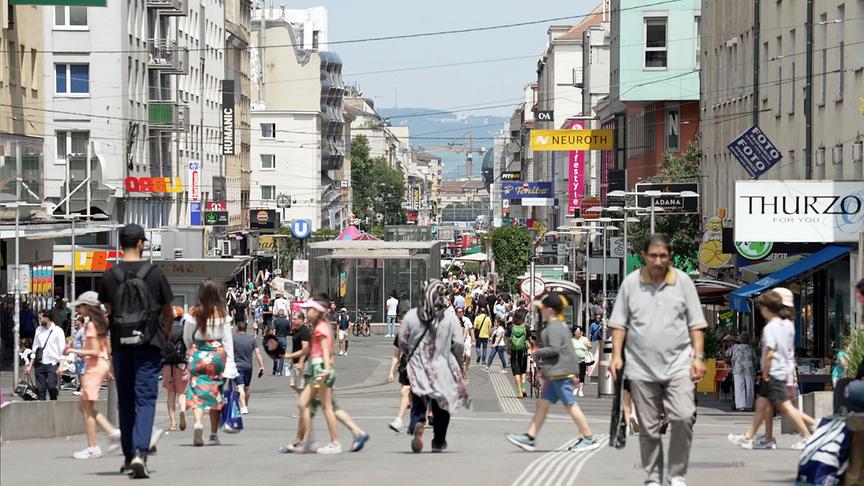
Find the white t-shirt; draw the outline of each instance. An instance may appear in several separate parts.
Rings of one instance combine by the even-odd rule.
[[[490,337],[490,341],[498,344],[494,344],[495,347],[502,347],[506,346],[505,338],[504,340],[505,331],[502,326],[497,326]]]
[[[774,318],[766,324],[763,330],[762,340],[763,346],[763,357],[769,348],[773,353],[770,365],[769,376],[774,379],[787,383],[792,372],[791,353],[794,346],[794,330],[790,334],[789,327],[784,323],[784,319]]]
[[[274,316],[278,313],[279,309],[283,311],[286,317],[291,317],[291,308],[290,304],[287,299],[283,298],[278,298],[273,301],[273,312]]]
[[[386,301],[387,309],[387,316],[396,316],[399,302],[397,298],[391,297]]]

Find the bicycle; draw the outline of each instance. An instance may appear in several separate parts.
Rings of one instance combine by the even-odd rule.
[[[540,396],[542,384],[542,375],[541,371],[542,367],[538,362],[534,360],[530,351],[528,354],[528,375],[527,379],[529,387],[529,396],[532,398],[539,398]]]
[[[357,311],[357,317],[356,322],[352,328],[352,332],[355,337],[362,335],[367,337],[371,335],[370,315],[361,311]]]

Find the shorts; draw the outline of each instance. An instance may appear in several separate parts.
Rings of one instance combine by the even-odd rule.
[[[408,377],[407,370],[403,368],[399,367],[399,376],[398,378],[400,385],[405,386],[410,386],[410,383]]]
[[[514,375],[519,375],[527,373],[527,350],[516,350],[518,351],[511,350],[510,357],[511,370]]]
[[[304,378],[307,384],[316,384],[316,378],[324,372],[324,364],[323,359],[315,359],[317,360],[307,361],[304,373]],[[325,382],[322,383],[327,387],[332,387],[335,381],[335,369],[331,368],[331,372]]]
[[[164,364],[162,372],[163,387],[167,390],[172,390],[176,393],[185,393],[189,382],[189,374],[185,367],[181,368],[177,365],[173,364]]]
[[[348,331],[346,330],[340,330],[342,329],[338,330],[338,340],[347,340],[348,336]]]
[[[583,361],[579,363],[579,371],[578,375],[580,383],[584,383],[587,369],[587,362]]]
[[[290,386],[297,391],[301,391],[305,386],[305,378],[304,373],[296,372],[293,368],[289,376],[290,382]]]
[[[574,390],[571,377],[566,377],[557,379],[546,379],[544,383],[540,398],[549,401],[554,404],[560,401],[566,406],[575,404]]]
[[[235,379],[235,384],[238,386],[243,386],[247,389],[251,387],[252,375],[252,369],[238,369],[238,375]]]
[[[785,382],[770,377],[767,381],[762,381],[758,394],[758,396],[766,398],[774,405],[779,405],[789,400],[787,392],[787,386]]]

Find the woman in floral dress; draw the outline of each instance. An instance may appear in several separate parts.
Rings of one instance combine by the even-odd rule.
[[[750,335],[746,332],[742,332],[738,339],[738,342],[732,348],[731,356],[733,376],[735,391],[735,409],[739,411],[748,410],[753,408],[755,396],[754,392],[755,372],[755,362],[754,351],[750,344]]]
[[[216,283],[209,279],[202,282],[198,289],[198,302],[189,312],[185,319],[184,340],[189,352],[189,365],[190,381],[186,393],[188,407],[192,409],[194,418],[194,429],[193,442],[194,446],[203,446],[203,415],[206,410],[210,414],[210,430],[209,445],[216,445],[220,443],[217,435],[223,401],[222,396],[222,387],[225,379],[233,379],[238,375],[234,358],[231,318],[226,307],[221,298],[221,293]]]

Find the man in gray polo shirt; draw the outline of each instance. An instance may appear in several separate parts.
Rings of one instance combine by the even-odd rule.
[[[643,466],[648,474],[646,485],[661,485],[665,476],[662,444],[660,436],[661,414],[665,413],[671,428],[669,455],[670,486],[684,486],[692,439],[693,416],[695,411],[694,384],[705,375],[703,329],[707,327],[695,286],[685,273],[670,266],[673,254],[672,241],[664,234],[654,234],[649,237],[642,252],[645,267],[628,275],[622,283],[608,325],[612,329],[613,355],[609,366],[613,378],[617,379],[626,357],[627,364],[624,372],[642,430],[639,436]]]

